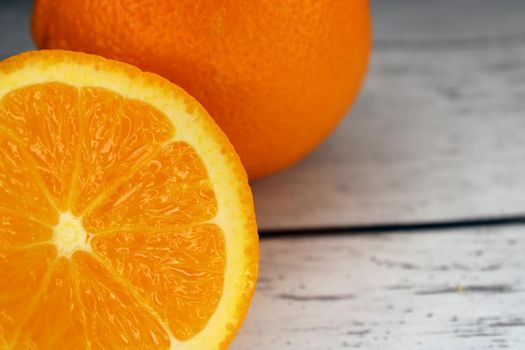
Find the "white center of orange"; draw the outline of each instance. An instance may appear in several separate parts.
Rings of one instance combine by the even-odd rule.
[[[68,212],[65,212],[60,215],[58,224],[54,228],[54,234],[52,240],[56,247],[58,254],[65,257],[70,258],[75,251],[79,250],[90,251],[90,246],[88,240],[88,236],[82,225],[81,219]]]

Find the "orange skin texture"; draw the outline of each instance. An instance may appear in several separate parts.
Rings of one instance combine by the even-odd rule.
[[[272,0],[264,1],[242,0],[219,1],[213,0],[35,0],[32,26],[33,38],[39,48],[74,50],[97,54],[129,63],[164,76],[182,87],[201,102],[228,136],[238,152],[250,178],[257,178],[285,168],[304,157],[322,141],[335,127],[357,95],[366,71],[371,44],[371,23],[368,0]]]

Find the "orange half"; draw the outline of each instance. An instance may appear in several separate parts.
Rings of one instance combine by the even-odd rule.
[[[225,349],[244,320],[255,285],[258,262],[258,245],[253,203],[245,172],[232,146],[203,108],[188,94],[168,81],[125,64],[90,55],[63,51],[40,51],[21,54],[0,63],[0,349]]]

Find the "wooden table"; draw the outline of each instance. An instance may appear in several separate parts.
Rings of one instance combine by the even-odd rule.
[[[307,159],[288,171],[253,184],[261,233],[261,268],[257,291],[245,325],[231,347],[235,350],[312,350],[345,349],[434,350],[525,349],[525,166],[525,2],[521,0],[445,0],[432,2],[413,0],[372,0],[376,43],[369,76],[360,100],[332,137]],[[28,33],[30,0],[3,2],[0,8],[0,54],[7,55],[33,47]]]
[[[525,349],[525,254],[525,242],[523,228],[519,226],[458,229],[447,231],[424,231],[361,235],[326,235],[264,239],[261,246],[261,269],[257,293],[246,324],[232,349],[264,350],[269,349],[342,349],[351,348],[374,349],[424,349],[428,350],[449,349]]]

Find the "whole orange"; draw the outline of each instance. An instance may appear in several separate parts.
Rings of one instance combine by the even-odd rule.
[[[227,0],[36,0],[32,25],[33,36],[38,48],[59,48],[88,52],[127,62],[162,75],[181,86],[201,102],[228,136],[238,152],[251,178],[259,177],[279,170],[302,158],[323,140],[337,124],[357,94],[365,73],[371,44],[371,30],[368,0]]]

